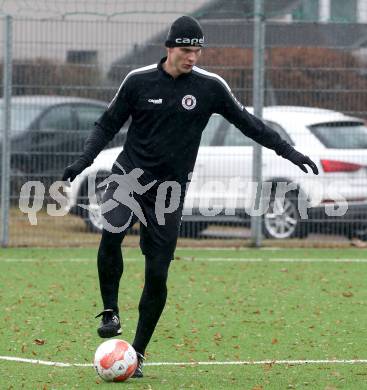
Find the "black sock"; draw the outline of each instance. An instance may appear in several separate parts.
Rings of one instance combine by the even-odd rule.
[[[157,324],[165,305],[167,296],[167,287],[166,285],[170,261],[158,261],[160,260],[146,258],[145,269],[145,283],[139,305],[139,318],[135,338],[133,342],[133,346],[135,350],[143,355]]]
[[[111,233],[103,229],[97,260],[100,288],[104,309],[112,309],[118,313],[118,296],[119,284],[123,271],[123,260],[121,250],[121,243],[124,237],[125,233]]]

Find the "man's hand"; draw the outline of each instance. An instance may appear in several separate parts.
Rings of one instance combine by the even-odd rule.
[[[307,165],[311,168],[313,173],[317,176],[319,172],[317,167],[315,163],[307,156],[306,156],[294,149],[290,153],[286,158],[296,165],[299,166],[300,169],[306,173],[308,173],[308,171],[305,165]]]
[[[64,173],[62,177],[62,181],[66,181],[69,179],[71,183],[82,171],[90,165],[86,160],[82,159],[78,159],[72,164],[65,168]]]

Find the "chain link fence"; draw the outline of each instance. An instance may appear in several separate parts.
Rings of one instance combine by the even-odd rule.
[[[78,2],[50,0],[46,1],[1,1],[0,7],[5,15],[12,15],[12,95],[11,99],[9,245],[94,245],[99,239],[98,207],[95,203],[89,210],[75,205],[87,203],[86,179],[72,186],[68,196],[72,211],[63,216],[50,216],[53,210],[60,212],[63,192],[51,183],[61,179],[63,169],[79,155],[88,132],[113,96],[124,77],[131,69],[158,62],[165,54],[164,42],[170,23],[182,14],[191,14],[199,19],[205,32],[207,45],[198,65],[218,74],[228,82],[237,98],[251,110],[253,102],[254,9],[252,0],[222,1],[82,1]],[[265,58],[264,120],[299,150],[312,158],[320,169],[320,176],[307,175],[271,151],[263,150],[263,180],[271,185],[261,185],[268,207],[263,218],[263,233],[273,243],[285,242],[291,245],[321,242],[347,243],[351,237],[366,238],[367,233],[365,220],[367,180],[366,78],[367,8],[363,1],[354,1],[346,9],[342,1],[270,1],[265,1],[264,17],[266,21]],[[250,236],[250,215],[254,210],[253,202],[255,187],[252,183],[253,143],[220,116],[213,115],[204,133],[182,226],[182,237],[198,239],[206,246],[211,238],[233,245],[244,243]],[[31,202],[19,206],[19,192],[26,181],[42,181],[42,188],[28,187]],[[0,65],[2,76],[7,43],[4,31],[5,17],[0,20],[2,61]],[[123,147],[127,124],[106,149]],[[290,185],[281,203],[275,195],[279,182]],[[108,175],[107,164],[99,167],[99,178]],[[0,116],[5,112],[3,98]],[[129,239],[134,242],[138,239],[132,235]],[[346,203],[349,209],[342,215]],[[300,193],[303,204],[299,205]]]

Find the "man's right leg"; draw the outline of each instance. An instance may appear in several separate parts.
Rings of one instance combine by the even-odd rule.
[[[98,252],[97,262],[100,288],[104,309],[111,309],[117,312],[119,311],[118,306],[118,293],[120,280],[123,273],[123,261],[121,249],[121,244],[125,234],[123,233],[111,233],[103,229],[103,231]]]
[[[97,317],[102,316],[101,324],[98,329],[98,333],[100,337],[105,338],[113,337],[121,334],[121,329],[119,316],[118,297],[119,285],[121,277],[123,273],[123,260],[121,250],[121,243],[124,237],[125,233],[113,233],[103,230],[99,248],[97,261],[100,289],[104,309]]]
[[[101,296],[102,298],[104,309],[97,317],[102,317],[100,325],[97,331],[100,337],[107,338],[116,336],[121,334],[121,330],[118,303],[118,296],[120,280],[122,276],[124,267],[121,249],[121,244],[126,234],[127,229],[133,225],[137,219],[130,209],[122,204],[119,204],[110,211],[103,212],[103,204],[108,204],[107,202],[112,200],[116,185],[112,182],[107,189],[103,197],[102,210],[102,215],[105,221],[99,248],[97,262]],[[121,226],[126,226],[126,229],[119,231]]]

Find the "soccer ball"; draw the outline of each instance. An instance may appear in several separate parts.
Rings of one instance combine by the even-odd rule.
[[[123,382],[132,376],[137,367],[137,356],[133,347],[126,341],[118,339],[111,339],[104,342],[96,349],[94,360],[94,367],[100,377],[104,380],[110,382]]]

